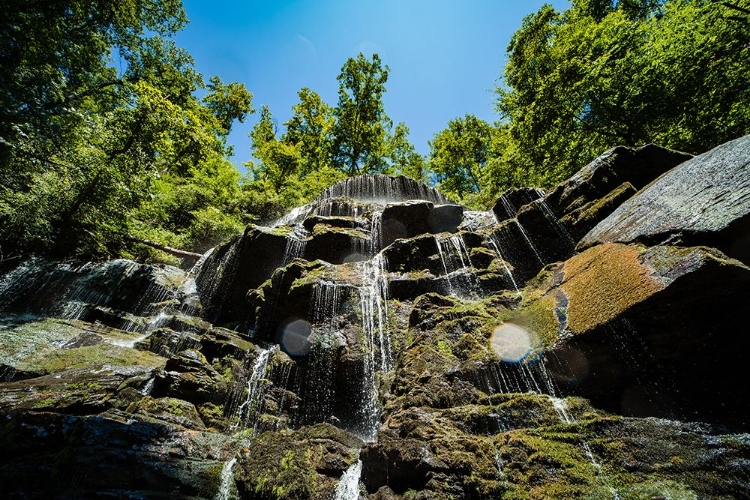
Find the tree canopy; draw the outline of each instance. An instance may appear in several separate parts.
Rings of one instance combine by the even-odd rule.
[[[199,176],[202,169],[232,168],[220,161],[228,152],[225,139],[233,120],[244,118],[251,110],[251,94],[239,83],[225,84],[216,76],[206,85],[188,53],[176,46],[171,37],[187,20],[180,1],[127,0],[112,3],[89,0],[52,0],[44,2],[3,2],[0,51],[3,70],[0,79],[0,223],[3,228],[0,244],[5,255],[21,252],[104,254],[117,254],[123,250],[124,236],[149,230],[149,223],[140,211],[145,204],[159,205],[164,189],[158,189],[171,179]],[[208,92],[201,100],[194,95],[199,88]],[[169,214],[173,222],[186,216]],[[184,220],[180,229],[186,229],[192,221]]]
[[[507,127],[508,137],[493,167],[510,171],[497,176],[518,183],[550,185],[569,175],[603,151],[618,144],[633,146],[651,142],[692,153],[699,153],[750,131],[750,33],[741,22],[750,5],[746,0],[729,2],[674,0],[664,1],[632,0],[628,1],[576,0],[568,10],[560,14],[548,5],[527,17],[510,42],[503,84],[497,88],[497,108]]]
[[[265,105],[249,137],[253,156],[243,177],[229,160],[232,149],[226,141],[233,124],[253,112],[252,95],[242,83],[222,81],[217,75],[204,80],[190,55],[172,39],[188,20],[180,0],[125,0],[113,3],[96,0],[54,0],[21,2],[0,0],[0,188],[0,262],[7,257],[33,254],[105,256],[168,259],[150,244],[202,251],[250,222],[274,219],[293,206],[308,202],[336,180],[364,173],[402,174],[438,186],[449,196],[472,207],[487,208],[505,188],[524,185],[551,186],[610,148],[621,144],[635,146],[651,142],[696,154],[750,131],[750,0],[576,0],[562,13],[547,5],[525,18],[511,40],[502,80],[495,90],[498,123],[489,123],[470,114],[454,119],[430,141],[427,159],[416,151],[405,123],[392,124],[383,101],[390,70],[377,55],[348,58],[338,76],[338,101],[328,105],[313,89],[301,88],[290,118],[280,126]]]

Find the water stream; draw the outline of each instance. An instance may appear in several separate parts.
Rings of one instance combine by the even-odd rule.
[[[237,497],[236,496],[233,491],[234,482],[233,478],[232,469],[236,462],[236,458],[233,458],[224,464],[220,477],[220,483],[218,491],[213,500],[229,500]]]
[[[362,470],[362,464],[361,460],[358,460],[345,471],[336,487],[334,498],[334,500],[358,500],[360,497],[359,483]]]
[[[255,361],[246,385],[247,390],[245,399],[232,414],[238,419],[231,428],[235,430],[242,429],[251,429],[255,431],[259,418],[264,406],[264,401],[269,384],[267,377],[269,362],[273,354],[278,350],[278,346],[275,345],[267,349],[260,348],[260,351]],[[234,402],[230,407],[237,406]]]

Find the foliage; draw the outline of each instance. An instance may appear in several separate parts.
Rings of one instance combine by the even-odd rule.
[[[133,212],[140,210],[143,203],[157,199],[164,190],[154,189],[155,181],[189,177],[206,162],[215,162],[226,155],[225,137],[233,119],[242,119],[250,110],[251,95],[241,84],[224,84],[217,78],[211,79],[206,97],[201,101],[193,93],[206,87],[189,54],[175,45],[170,37],[187,22],[181,1],[128,0],[114,4],[81,0],[52,2],[4,2],[0,53],[4,69],[0,78],[0,176],[0,245],[5,253],[102,254],[118,253],[131,229]],[[120,59],[117,67],[113,55]]]
[[[370,61],[360,53],[356,59],[350,58],[343,67],[338,79],[340,83],[338,104],[335,108],[328,105],[312,90],[304,88],[298,92],[299,102],[292,107],[293,115],[284,125],[284,130],[279,130],[269,108],[262,106],[260,119],[250,134],[254,159],[245,163],[250,176],[243,186],[248,210],[262,220],[276,219],[290,208],[310,201],[333,183],[347,177],[364,173],[384,173],[405,175],[424,182],[428,176],[426,163],[408,139],[409,129],[403,122],[394,128],[384,109],[382,98],[388,73],[376,53]]]
[[[482,187],[483,171],[488,161],[493,132],[492,125],[468,113],[465,117],[452,120],[448,123],[448,127],[435,135],[430,144],[431,150],[429,160],[430,169],[435,173],[441,191],[450,197],[470,204]]]
[[[386,115],[382,99],[389,72],[388,66],[383,66],[378,54],[374,54],[371,60],[367,60],[361,52],[356,59],[349,58],[342,68],[341,73],[337,78],[339,82],[338,104],[335,110],[336,122],[334,126],[333,158],[335,167],[351,176],[363,173],[376,173],[384,171],[386,166],[383,158],[385,138],[392,125],[390,118]]]
[[[750,37],[741,15],[750,5],[746,0],[731,2],[672,0],[664,2],[580,0],[561,15],[548,6],[527,17],[510,42],[503,86],[497,88],[497,109],[506,121],[493,147],[492,175],[486,188],[496,194],[509,185],[532,184],[547,186],[560,181],[607,149],[619,144],[635,146],[651,142],[693,153],[703,152],[723,142],[750,132],[750,89],[746,84],[750,76]]]

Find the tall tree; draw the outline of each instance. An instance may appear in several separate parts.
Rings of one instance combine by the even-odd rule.
[[[428,179],[427,165],[424,157],[418,153],[413,145],[408,138],[410,130],[405,123],[399,122],[394,129],[392,134],[387,135],[387,156],[391,164],[389,169],[389,173],[394,174],[400,174],[411,178],[420,182],[426,182]]]
[[[338,103],[334,111],[336,122],[333,132],[333,161],[337,168],[351,175],[362,173],[375,173],[383,170],[388,166],[383,157],[387,134],[392,126],[392,122],[386,114],[382,99],[389,72],[389,67],[383,65],[378,55],[374,54],[369,61],[361,52],[356,59],[350,57],[342,68],[341,73],[337,78],[339,82]]]
[[[491,125],[471,114],[467,114],[463,117],[449,121],[447,128],[436,134],[430,143],[429,167],[436,175],[441,191],[459,201],[472,203],[475,194],[479,192],[482,187],[483,170],[488,162],[493,130]]]
[[[306,175],[318,171],[331,164],[332,131],[335,121],[332,108],[322,100],[318,94],[307,88],[303,88],[298,92],[299,102],[293,106],[293,115],[285,124],[286,130],[283,140],[288,144],[298,145],[301,157],[301,174]]]
[[[527,18],[511,40],[504,84],[498,88],[497,108],[508,123],[509,144],[505,167],[515,172],[513,177],[525,183],[552,184],[569,175],[603,151],[617,144],[636,145],[651,142],[694,153],[702,152],[720,143],[750,132],[750,67],[747,63],[750,46],[750,33],[731,18],[736,11],[719,2],[682,0],[601,2],[594,0],[578,0],[563,15],[546,6]],[[749,7],[748,0],[738,0],[731,4],[741,9]]]
[[[119,252],[130,227],[132,212],[152,196],[153,181],[168,174],[188,175],[192,168],[226,154],[225,136],[232,119],[239,119],[249,112],[251,96],[242,86],[234,85],[229,93],[218,80],[213,80],[203,103],[193,93],[205,85],[190,56],[169,38],[187,22],[181,1],[128,0],[112,3],[89,0],[51,0],[43,2],[3,2],[0,50],[3,71],[0,77],[0,227],[0,244],[6,252],[36,252],[102,254]],[[119,66],[114,63],[113,54],[120,58]]]

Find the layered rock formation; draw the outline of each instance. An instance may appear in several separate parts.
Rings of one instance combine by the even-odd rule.
[[[0,461],[0,490],[6,498],[303,498],[326,499],[592,498],[750,498],[750,394],[741,371],[749,344],[743,319],[749,314],[746,217],[750,207],[750,136],[694,158],[654,146],[613,149],[549,192],[528,188],[505,192],[490,213],[468,211],[434,190],[404,178],[365,176],[341,182],[269,227],[254,226],[212,250],[190,271],[118,261],[100,264],[29,261],[8,272],[0,282],[0,414],[0,431],[5,458]]]

